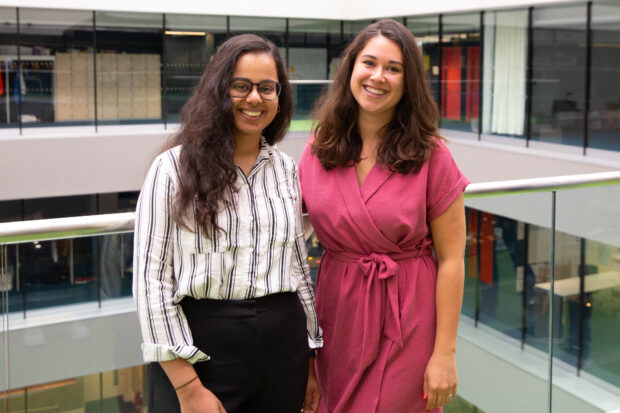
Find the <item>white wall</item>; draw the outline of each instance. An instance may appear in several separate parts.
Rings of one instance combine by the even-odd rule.
[[[350,20],[391,16],[398,16],[489,9],[493,8],[522,7],[543,3],[547,4],[572,2],[578,0],[547,0],[543,2],[532,0],[473,0],[469,1],[451,0],[393,2],[378,2],[374,0],[341,0],[336,2],[328,0],[263,0],[259,2],[249,0],[217,1],[178,0],[173,2],[166,0],[136,0],[129,2],[122,0],[93,0],[87,2],[83,0],[0,0],[0,6],[55,8],[90,10],[106,10],[202,14],[288,17],[295,18],[320,18],[344,20]]]
[[[0,137],[0,153],[7,154],[0,163],[0,200],[23,199],[139,190],[151,161],[158,154],[172,130],[164,131],[161,126],[136,125],[104,129],[98,134],[91,132],[68,136],[55,129],[55,135],[10,136]],[[461,169],[472,182],[480,182],[589,173],[620,170],[620,161],[517,146],[451,137],[449,131],[442,131],[450,140],[448,146]],[[620,247],[620,220],[616,207],[620,204],[620,185],[606,188],[592,188],[558,192],[557,230]],[[551,227],[551,198],[549,192],[468,200],[467,205],[492,213],[545,227]],[[298,160],[308,135],[307,131],[289,134],[278,146]],[[29,133],[40,133],[40,131],[25,131]]]

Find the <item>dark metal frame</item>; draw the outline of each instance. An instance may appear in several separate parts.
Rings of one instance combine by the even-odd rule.
[[[591,25],[592,21],[592,1],[587,2],[587,15],[586,38],[586,61],[585,70],[586,74],[585,78],[584,115],[584,127],[583,155],[586,155],[586,151],[589,144],[589,121],[591,89],[591,77],[592,55],[592,29]]]
[[[164,130],[167,130],[167,117],[168,107],[167,84],[167,49],[165,37],[166,35],[166,15],[164,12],[162,15],[162,52],[161,75],[162,93],[161,91],[162,99],[162,119],[164,126]]]
[[[17,59],[16,76],[21,76],[21,41],[20,18],[20,9],[16,7],[16,12],[17,44]],[[22,105],[23,98],[21,88],[21,80],[17,82],[18,106],[18,115],[19,133],[21,136],[23,132],[22,115],[23,110]]]
[[[479,119],[478,126],[478,140],[481,140],[483,125],[483,106],[484,66],[484,48],[485,44],[484,41],[485,27],[484,23],[485,11],[480,11],[480,40],[479,71],[479,105],[478,109],[479,111],[478,115]]]
[[[98,81],[97,74],[97,41],[96,18],[96,11],[93,10],[92,15],[93,44],[93,57],[94,83],[93,87],[94,93],[94,124],[95,132],[98,132],[98,107],[97,92],[98,90],[97,85]]]
[[[534,7],[528,7],[528,16],[527,57],[526,82],[525,123],[525,131],[526,147],[529,147],[531,136],[531,123],[532,101],[532,94],[533,62],[533,13]]]

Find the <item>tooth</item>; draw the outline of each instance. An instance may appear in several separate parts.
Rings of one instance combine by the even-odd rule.
[[[367,90],[372,93],[375,94],[381,95],[385,93],[384,92],[380,90],[369,87],[366,87]]]

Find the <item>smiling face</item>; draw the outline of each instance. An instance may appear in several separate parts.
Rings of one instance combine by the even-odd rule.
[[[235,140],[248,139],[259,139],[263,130],[272,122],[277,113],[278,103],[278,99],[270,100],[263,99],[259,93],[256,86],[252,86],[250,93],[244,98],[231,97],[235,127]],[[243,78],[247,79],[251,82],[256,83],[267,80],[277,82],[279,81],[277,73],[276,63],[272,56],[266,53],[247,53],[238,58],[232,78]]]
[[[394,41],[380,35],[371,38],[357,56],[354,64],[350,82],[350,89],[359,106],[360,115],[388,123],[392,119],[395,107],[403,96],[404,88],[404,70],[402,52],[400,48]]]

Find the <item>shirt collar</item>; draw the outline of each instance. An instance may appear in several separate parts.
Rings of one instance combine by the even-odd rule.
[[[259,153],[257,159],[257,164],[260,159],[275,161],[274,160],[273,147],[267,143],[264,137],[265,136],[261,136],[260,141],[260,146]]]

